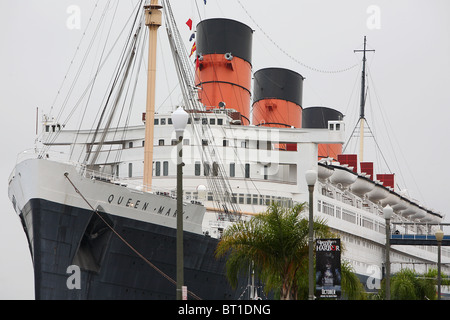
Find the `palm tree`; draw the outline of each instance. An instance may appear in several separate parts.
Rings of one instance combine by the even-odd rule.
[[[356,275],[352,266],[348,261],[342,261],[341,266],[341,290],[343,295],[349,300],[366,300],[367,296],[363,285],[359,279]]]
[[[437,274],[436,270],[431,270],[424,275],[419,275],[413,270],[405,268],[394,274],[391,279],[391,300],[434,300],[437,298],[435,285],[436,285],[435,277]],[[382,291],[380,295],[381,297],[385,296],[385,280],[382,281]]]
[[[274,289],[280,291],[280,299],[284,300],[297,299],[299,295],[299,289],[305,285],[305,278],[300,275],[306,275],[308,267],[308,218],[302,217],[302,213],[306,207],[306,203],[298,204],[291,208],[284,207],[274,202],[268,207],[267,212],[253,217],[248,221],[242,221],[227,228],[216,250],[216,256],[220,257],[229,254],[226,266],[228,279],[233,287],[237,286],[238,276],[247,272],[253,266],[258,276],[264,283],[268,291]],[[314,230],[316,238],[332,236],[328,226],[322,221],[314,221]]]
[[[428,286],[433,287],[434,291],[433,293],[431,292],[425,292],[424,294],[427,298],[432,299],[433,295],[434,292],[434,296],[436,300],[437,298],[437,279],[438,271],[436,268],[432,268],[427,271],[423,276],[423,281],[430,283]],[[444,274],[441,271],[441,285],[444,286],[449,286],[450,284],[450,279],[448,275]]]

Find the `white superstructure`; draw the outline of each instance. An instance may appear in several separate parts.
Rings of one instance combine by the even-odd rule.
[[[366,173],[356,173],[347,165],[343,165],[331,159],[317,160],[317,144],[343,143],[345,126],[342,121],[330,121],[328,129],[315,129],[273,128],[235,125],[226,113],[217,111],[194,115],[194,123],[189,124],[184,135],[183,152],[184,196],[186,200],[203,202],[207,210],[203,223],[203,232],[217,238],[230,221],[216,205],[213,198],[217,196],[212,185],[218,170],[224,170],[233,193],[230,200],[238,206],[244,218],[265,211],[266,205],[275,200],[285,205],[307,201],[307,188],[304,174],[307,169],[317,170],[318,178],[314,193],[315,200],[314,211],[315,217],[325,219],[330,227],[341,237],[345,248],[343,258],[349,261],[359,275],[380,279],[384,260],[384,250],[386,238],[383,206],[388,204],[394,208],[393,222],[418,222],[439,223],[443,219],[441,215],[426,209],[407,197],[403,192],[397,192],[378,181],[372,181]],[[127,128],[126,134],[120,127],[113,135],[108,135],[94,169],[112,176],[117,182],[138,187],[142,185],[144,138],[144,125]],[[170,113],[155,114],[154,160],[153,165],[153,191],[172,196],[176,194],[176,149]],[[407,266],[422,271],[436,263],[437,249],[431,246],[396,246],[391,248],[392,272]],[[64,130],[53,139],[44,139],[65,148],[67,159],[85,157],[86,141],[91,141],[92,131],[77,132]],[[410,225],[397,227],[399,232],[414,234],[433,234],[437,226],[431,225],[426,227]],[[203,159],[205,146],[211,146],[217,163],[209,163]],[[286,143],[298,145],[293,151],[278,147]],[[450,261],[450,252],[443,248],[443,262]],[[121,153],[121,161],[115,162],[117,153]],[[213,132],[202,138],[201,131]],[[47,134],[54,134],[51,129]]]

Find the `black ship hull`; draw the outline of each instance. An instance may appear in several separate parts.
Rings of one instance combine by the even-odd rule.
[[[113,232],[97,214],[89,210],[60,204],[41,199],[31,199],[21,211],[20,216],[29,242],[34,264],[35,286],[35,299],[156,299],[167,300],[176,298],[176,286],[169,280],[135,253]],[[211,237],[184,231],[184,272],[185,284],[198,298],[212,300],[237,299],[245,289],[244,282],[234,291],[230,286],[225,275],[225,259],[215,259],[214,253],[218,240]],[[176,229],[104,213],[99,214],[134,248],[168,277],[175,280],[176,270]]]

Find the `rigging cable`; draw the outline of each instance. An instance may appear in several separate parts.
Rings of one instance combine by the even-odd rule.
[[[79,106],[91,86],[93,85],[94,79],[91,79],[84,90],[74,105],[66,118],[62,124],[63,128],[65,126],[73,115],[76,110]],[[45,141],[46,146],[40,151],[39,158],[45,157],[44,156],[51,144],[55,142],[57,138],[62,131],[60,130],[49,136],[46,142]],[[126,28],[124,27],[119,34],[116,39],[104,60],[98,68],[97,73],[98,73],[102,70],[113,51]],[[69,98],[72,92],[76,82],[83,67],[86,55],[79,70],[66,98],[62,106],[63,110],[66,106]],[[61,117],[62,113],[61,109],[56,119],[57,120]],[[95,35],[88,47],[91,48],[95,37]],[[133,15],[131,14],[126,23],[130,21]],[[96,30],[95,34],[97,34],[98,26]],[[91,50],[89,49],[88,52]]]
[[[120,114],[117,120],[117,124],[115,128],[112,140],[116,140],[116,136],[119,132],[120,122],[126,108],[125,107],[127,103],[127,99],[130,94],[128,111],[126,117],[124,125],[124,129],[128,128],[131,117],[136,91],[138,86],[138,82],[145,49],[144,43],[146,42],[146,37],[147,33],[137,31],[134,36],[137,38],[134,51],[140,51],[140,58],[135,52],[136,57],[133,62],[133,66],[132,66],[135,78],[133,83],[130,75],[130,80],[128,86],[123,102]],[[115,161],[113,162],[117,163],[120,161],[123,148],[120,148],[116,154]],[[122,130],[122,134],[120,140],[125,142],[126,138],[127,130]],[[112,153],[113,144],[111,144],[106,157],[106,162],[107,164],[111,151]],[[144,21],[142,18],[141,22],[142,26]],[[139,45],[139,41],[141,41],[141,45]],[[141,31],[141,28],[137,29]]]
[[[321,69],[314,67],[308,65],[297,59],[290,54],[276,43],[261,27],[254,19],[243,5],[240,0],[236,0],[241,7],[247,15],[253,22],[268,40],[280,51],[289,58],[300,65],[310,70],[317,72],[331,74],[340,73],[348,71],[358,66],[359,62],[351,66],[341,69],[333,70],[329,70]]]
[[[397,158],[395,150],[400,153],[403,160],[403,164],[405,165],[408,172],[412,179],[415,186],[423,201],[425,202],[425,199],[417,183],[405,157],[402,151],[401,146],[397,139],[395,135],[393,137],[394,141],[397,145],[396,149],[395,149],[392,141],[390,135],[388,135],[389,143],[393,151],[394,157],[397,164],[398,169],[402,178],[406,189],[406,183],[402,172],[401,167]],[[389,118],[384,116],[383,111],[381,107],[381,103],[378,95],[374,88],[375,97],[382,117],[383,122],[386,128],[386,132],[393,132],[392,127],[389,121]],[[369,77],[373,87],[374,87],[374,80],[369,72]],[[388,130],[388,124],[391,129],[391,130]]]
[[[75,137],[75,144],[78,137],[78,135],[81,130],[81,127],[85,117],[88,107],[90,100],[98,74],[99,74],[98,71],[101,63],[103,59],[103,56],[105,52],[107,43],[111,32],[112,23],[114,22],[114,17],[113,17],[109,28],[107,36],[105,41],[97,67],[97,71],[94,75],[94,76],[90,91],[88,95],[84,110],[81,118],[80,121],[78,129],[77,134]],[[114,12],[114,16],[116,15],[118,4],[117,4]],[[70,157],[71,159],[74,149],[73,147],[71,151]],[[109,1],[108,4],[105,9],[105,14],[107,10],[108,12]],[[81,153],[78,159],[78,161],[80,161],[81,155]]]
[[[105,14],[109,5],[109,1],[104,9],[103,13],[97,26],[95,30],[92,38],[89,44],[86,52],[79,67],[73,80],[68,90],[68,92],[62,104],[58,114],[54,120],[59,121],[62,116],[62,114],[66,107],[69,99],[73,91],[85,64],[99,31],[101,25],[102,25]],[[64,122],[63,126],[65,126],[68,120],[73,114],[76,108],[81,102],[82,99],[86,94],[89,88],[95,80],[95,78],[89,82],[88,86],[83,93],[81,97],[78,101],[76,105],[69,114],[68,119]],[[68,73],[73,63],[73,58],[72,60],[66,74],[63,82],[58,92],[54,102],[51,107],[50,112],[51,112],[62,87],[65,82]],[[56,133],[51,135],[47,138],[47,142],[50,144],[56,140],[59,135],[61,131],[57,131]],[[45,147],[40,151],[39,157],[43,157],[43,156],[47,151],[49,147]],[[75,52],[74,59],[79,48],[80,42]],[[82,39],[85,37],[86,31],[83,33]],[[92,18],[93,12],[89,21],[90,22]],[[90,23],[88,23],[87,30]]]
[[[57,99],[64,84],[67,78],[68,73],[69,73],[74,61],[76,56],[85,36],[90,24],[92,20],[92,18],[100,0],[97,0],[97,1],[92,12],[90,17],[88,20],[86,28],[77,46],[74,54],[72,58],[70,63],[63,80],[59,88],[51,106],[49,113],[51,114]]]
[[[158,273],[170,282],[176,286],[176,281],[174,280],[157,267],[144,256],[114,229],[114,227],[109,224],[90,203],[76,186],[73,182],[69,177],[69,173],[65,171],[64,176],[72,186],[77,194],[82,198],[91,209],[93,213],[95,213],[116,236],[127,246],[136,254],[146,263],[151,267]],[[203,300],[192,292],[188,290],[188,294],[189,294],[193,297],[198,300]]]
[[[142,26],[138,17],[141,12],[141,20],[143,20],[143,11],[138,10],[134,19],[133,26],[137,26],[137,30],[133,31],[134,27],[130,30],[130,34],[122,54],[121,61],[118,66],[117,72],[114,80],[114,84],[111,88],[100,118],[90,144],[90,147],[86,155],[85,162],[88,166],[93,166],[100,152],[111,124],[124,88],[131,67],[135,59],[136,51],[136,46]],[[112,106],[100,139],[95,152],[89,164],[87,163],[92,151],[92,146],[96,144],[96,137],[100,130],[100,127],[107,108],[109,104],[110,98],[112,98]],[[118,90],[115,94],[115,99],[113,96],[116,84],[119,84]],[[120,79],[122,71],[123,73],[122,79]]]

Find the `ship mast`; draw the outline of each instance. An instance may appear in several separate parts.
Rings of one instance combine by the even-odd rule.
[[[146,113],[145,118],[145,134],[144,157],[144,191],[151,191],[152,184],[153,164],[153,151],[154,129],[155,96],[156,68],[156,57],[157,35],[157,31],[161,24],[161,11],[159,10],[163,7],[158,4],[158,0],[151,0],[150,5],[145,5],[145,23],[149,30],[148,68],[147,87]]]
[[[359,119],[360,129],[360,145],[359,158],[361,162],[363,161],[364,143],[364,133],[365,111],[365,107],[366,93],[365,82],[366,74],[365,70],[366,56],[366,52],[373,52],[376,50],[367,50],[366,47],[366,36],[364,36],[364,46],[363,50],[354,50],[354,52],[363,52],[363,64],[361,81],[361,85],[360,108],[360,115]]]

